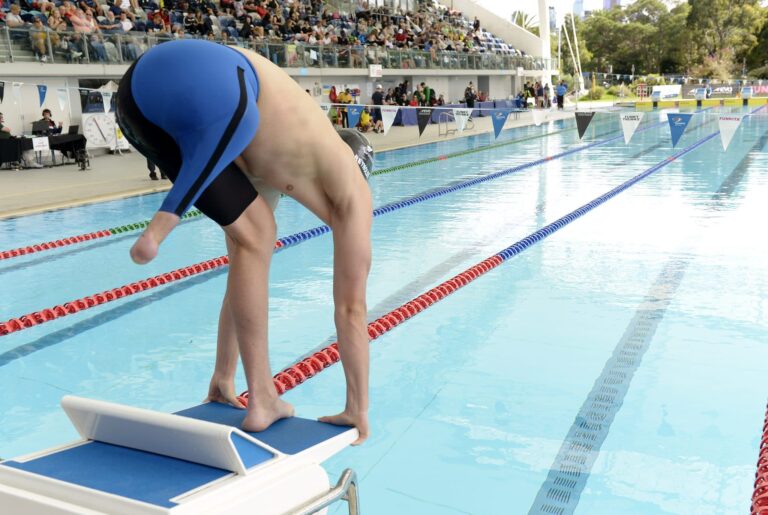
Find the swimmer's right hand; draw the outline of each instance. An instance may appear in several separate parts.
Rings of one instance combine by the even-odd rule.
[[[154,216],[143,233],[131,248],[130,255],[133,261],[138,264],[146,264],[156,257],[160,245],[180,221],[180,217],[175,214],[162,211],[158,211]]]
[[[353,413],[345,410],[344,412],[331,416],[320,417],[318,420],[321,422],[344,426],[354,426],[359,431],[359,436],[351,445],[355,446],[363,443],[369,437],[369,431],[368,416],[367,412],[359,412]]]
[[[228,404],[236,408],[245,409],[246,406],[239,401],[235,390],[234,381],[223,378],[216,374],[215,373],[210,382],[208,395],[204,401],[205,402],[216,402],[224,404]]]

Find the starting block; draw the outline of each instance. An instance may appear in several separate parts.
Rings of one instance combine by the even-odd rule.
[[[122,514],[126,515],[244,513],[274,514],[319,512],[338,499],[347,499],[352,514],[358,510],[356,481],[352,471],[346,471],[335,488],[330,488],[328,476],[320,463],[342,450],[359,436],[356,429],[294,417],[277,421],[264,432],[250,433],[239,429],[246,412],[224,404],[206,403],[172,414],[72,396],[62,398],[62,406],[82,439],[65,445],[0,463],[0,505],[3,513],[31,515],[96,514]]]

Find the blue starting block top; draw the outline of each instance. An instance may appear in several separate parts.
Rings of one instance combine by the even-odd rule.
[[[348,431],[351,427],[345,426],[337,426],[312,420],[296,417],[291,417],[276,421],[267,430],[257,433],[251,432],[247,433],[282,453],[291,455],[299,453],[320,443]],[[207,403],[174,413],[178,415],[235,427],[240,427],[245,416],[245,410],[235,408],[228,405],[217,403]]]
[[[3,461],[0,466],[13,468],[65,482],[166,508],[178,505],[172,499],[233,474],[232,471],[156,453],[98,441],[87,441],[81,444],[54,451],[26,461]],[[247,434],[285,455],[295,455],[348,431],[349,427],[331,425],[313,420],[292,417],[278,421],[265,431]],[[217,403],[207,403],[175,413],[180,416],[239,428],[246,411]],[[247,470],[279,457],[270,451],[235,433],[229,437]]]

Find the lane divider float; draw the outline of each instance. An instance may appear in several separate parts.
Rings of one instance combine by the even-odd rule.
[[[669,157],[597,198],[538,230],[497,253],[444,282],[368,324],[367,329],[370,340],[374,340],[466,285],[564,227],[625,190],[717,136],[718,131]],[[294,388],[340,360],[338,341],[331,344],[290,366],[273,376],[273,383],[279,395]],[[247,405],[249,395],[246,390],[238,398],[241,402]]]
[[[91,295],[49,308],[19,316],[0,323],[0,337],[16,332],[87,309],[172,282],[223,266],[228,265],[228,257],[225,255],[208,260],[103,292]],[[575,147],[555,155],[533,161],[504,170],[435,190],[376,208],[372,216],[376,217],[466,188],[514,173],[597,146],[622,138],[620,135],[611,138]],[[330,226],[322,225],[278,239],[275,244],[275,253],[331,231]],[[663,163],[667,164],[676,157],[674,156]],[[651,129],[653,125],[637,131]]]

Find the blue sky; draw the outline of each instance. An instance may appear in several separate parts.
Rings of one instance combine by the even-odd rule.
[[[498,14],[508,19],[513,11],[521,10],[529,13],[538,16],[538,0],[478,0],[478,3]],[[562,17],[566,12],[570,12],[573,4],[573,0],[549,0],[547,3],[555,6],[558,17]],[[602,0],[584,0],[584,9],[589,10],[598,9],[602,7]]]

